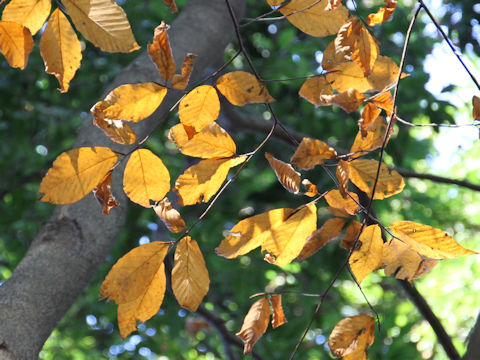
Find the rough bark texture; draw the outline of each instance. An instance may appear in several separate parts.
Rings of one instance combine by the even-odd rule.
[[[104,260],[114,243],[124,224],[128,201],[125,197],[121,188],[121,178],[118,173],[114,180],[113,192],[122,205],[113,209],[109,216],[103,216],[96,200],[90,195],[74,205],[58,206],[52,217],[42,228],[33,241],[29,251],[10,277],[0,288],[0,359],[35,359],[52,330],[83,290]],[[177,64],[181,65],[187,52],[194,52],[197,56],[192,80],[198,79],[208,65],[217,57],[223,55],[223,50],[233,36],[233,30],[224,0],[190,0],[169,31],[170,39]],[[133,83],[160,80],[156,68],[146,53],[143,53],[115,79],[106,91],[124,83]],[[93,127],[90,119],[82,128],[77,139],[76,146],[113,146],[100,130]],[[142,122],[135,128],[140,139],[152,125],[152,122],[159,119],[158,115],[164,113],[177,95],[172,95],[150,120]],[[231,0],[239,14],[244,5],[244,0]]]

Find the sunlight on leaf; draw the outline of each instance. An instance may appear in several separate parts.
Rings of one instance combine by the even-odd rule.
[[[181,75],[175,74],[172,79],[172,87],[176,89],[183,90],[187,87],[191,74],[193,70],[194,63],[196,56],[195,54],[190,53],[186,55],[181,71]]]
[[[339,190],[334,189],[329,191],[325,198],[325,199],[330,206],[336,208],[341,209],[345,211],[350,215],[354,215],[359,209],[359,199],[357,194],[349,191],[348,196],[344,197]]]
[[[348,188],[349,174],[350,170],[350,166],[349,162],[341,160],[339,160],[336,170],[336,176],[339,182],[339,190],[344,198],[345,197],[347,196]]]
[[[363,281],[363,279],[373,271],[382,266],[382,253],[383,243],[381,235],[381,228],[377,225],[371,225],[364,228],[361,234],[357,245],[349,259],[349,265],[359,284]]]
[[[365,20],[368,26],[374,26],[382,23],[388,20],[392,15],[395,10],[397,2],[398,1],[386,0],[385,0],[386,6],[382,6],[376,13],[370,14],[369,14]]]
[[[322,227],[316,230],[308,237],[304,246],[297,258],[297,260],[302,261],[313,255],[331,240],[339,236],[340,235],[345,224],[345,220],[340,218],[329,218],[322,226]]]
[[[180,148],[187,142],[193,138],[193,136],[197,134],[197,133],[194,128],[190,126],[184,125],[180,123],[175,125],[169,130],[168,137],[169,141],[173,142],[179,148]]]
[[[352,87],[346,91],[337,94],[329,95],[321,95],[321,99],[326,103],[324,104],[330,105],[334,104],[338,106],[348,113],[352,112],[357,110],[359,106],[364,102],[365,96]]]
[[[272,326],[274,329],[286,323],[287,321],[283,310],[282,303],[282,296],[281,294],[278,294],[271,296],[270,300],[272,307],[273,310],[272,315]]]
[[[93,124],[102,130],[106,136],[110,138],[112,141],[123,145],[128,144],[132,144],[137,141],[137,137],[130,125],[120,120],[112,120],[104,118],[105,114],[101,110],[97,109],[94,114],[94,120]]]
[[[16,68],[24,69],[27,64],[29,56],[33,48],[34,44],[32,36],[28,28],[16,23],[8,21],[0,21],[0,51],[5,57],[9,65]]]
[[[111,193],[112,176],[112,172],[110,170],[105,176],[98,186],[94,187],[93,192],[95,197],[102,207],[103,211],[103,214],[108,215],[111,209],[111,208],[119,206],[119,204]]]
[[[322,97],[322,95],[333,95],[333,90],[330,84],[324,76],[317,76],[308,79],[302,86],[299,91],[299,95],[311,103],[316,107],[329,105]]]
[[[170,231],[174,233],[178,233],[182,231],[186,226],[185,222],[182,218],[179,212],[175,209],[173,207],[171,203],[167,197],[166,197],[153,207],[155,212],[168,229]]]
[[[297,169],[304,170],[308,170],[313,168],[317,165],[323,164],[327,160],[335,158],[338,155],[334,149],[324,142],[316,139],[304,137],[302,140],[291,159],[291,163],[294,164]]]
[[[367,103],[363,109],[362,111],[362,115],[359,121],[359,126],[361,133],[362,138],[366,137],[367,135],[367,131],[371,124],[377,119],[381,112],[381,109],[377,108],[373,103]]]
[[[29,29],[32,35],[35,35],[42,27],[50,14],[51,8],[51,0],[11,0],[5,7],[3,11],[1,21],[10,21],[24,26]]]
[[[376,150],[382,146],[388,125],[387,121],[382,117],[377,117],[375,121],[367,128],[365,132],[365,136],[362,136],[362,131],[360,130],[357,134],[351,149],[350,148],[350,153],[366,153],[370,151]],[[390,136],[393,131],[393,125],[390,128]]]
[[[290,164],[286,163],[275,158],[271,155],[269,153],[265,153],[265,156],[275,173],[277,178],[284,188],[290,192],[294,194],[298,194],[299,192],[301,178],[300,173],[296,172]]]
[[[206,126],[198,133],[194,135],[192,139],[185,142],[181,148],[181,152],[185,155],[209,159],[210,158],[226,158],[234,156],[236,152],[236,147],[235,143],[228,133],[216,123],[211,123]]]
[[[172,53],[167,32],[169,26],[162,21],[160,25],[155,28],[154,32],[153,43],[148,45],[148,52],[151,58],[156,65],[158,69],[160,74],[165,81],[169,81],[175,73],[176,68],[176,64],[174,59]]]
[[[366,354],[367,348],[373,344],[374,338],[374,319],[367,315],[357,315],[342,319],[336,324],[329,337],[328,345],[334,356],[352,360],[366,359]],[[360,355],[363,354],[363,356],[357,356],[356,354]]]
[[[267,298],[263,297],[255,302],[251,307],[245,317],[241,330],[235,335],[244,341],[244,354],[251,354],[254,345],[265,332],[268,326],[270,314],[270,307]]]
[[[179,114],[180,122],[185,125],[194,127],[197,132],[203,129],[204,127],[217,120],[220,110],[220,102],[216,91],[211,85],[202,85],[195,88],[186,95],[181,101],[179,105]]]
[[[227,99],[232,104],[238,106],[243,106],[252,103],[267,103],[275,101],[270,95],[264,85],[252,74],[242,71],[236,71],[234,72],[230,72],[220,77],[217,81],[216,87]]]

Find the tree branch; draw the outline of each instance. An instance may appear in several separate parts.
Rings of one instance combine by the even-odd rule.
[[[480,191],[480,185],[476,185],[464,180],[458,180],[429,174],[419,173],[407,170],[396,169],[397,172],[404,177],[409,178],[415,178],[434,181],[434,182],[448,184],[452,184],[467,188],[476,191]]]
[[[476,360],[480,359],[480,345],[479,347],[480,341],[480,313],[478,314],[475,325],[471,331],[469,335],[469,340],[467,350],[463,358],[463,360]]]

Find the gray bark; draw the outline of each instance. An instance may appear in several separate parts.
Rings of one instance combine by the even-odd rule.
[[[11,276],[0,288],[0,359],[35,359],[46,340],[58,322],[80,294],[105,259],[122,229],[125,219],[128,202],[121,188],[121,174],[116,174],[114,178],[113,193],[121,204],[107,216],[102,215],[100,206],[91,195],[72,205],[58,206],[50,220],[44,225],[34,239],[28,252]],[[169,31],[170,40],[176,62],[180,67],[187,52],[191,52],[197,55],[192,81],[198,80],[209,64],[219,56],[223,56],[223,49],[233,37],[233,29],[224,0],[190,0]],[[117,77],[107,91],[124,83],[160,81],[157,70],[147,54],[143,53]],[[75,146],[105,146],[116,147],[100,131],[94,127],[90,118],[80,131]],[[152,125],[153,121],[158,121],[160,115],[165,113],[177,97],[173,95],[167,97],[162,106],[150,120],[142,122],[135,129],[140,139]],[[244,7],[244,0],[231,0],[239,14]]]

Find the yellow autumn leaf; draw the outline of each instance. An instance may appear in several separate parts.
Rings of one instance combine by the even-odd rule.
[[[381,228],[377,225],[371,225],[364,228],[359,238],[357,246],[353,251],[349,259],[349,265],[355,277],[359,284],[363,281],[363,279],[373,271],[382,266],[382,255],[383,243],[381,235]]]
[[[109,171],[98,185],[93,189],[93,193],[95,197],[102,207],[103,211],[103,214],[108,215],[111,208],[118,206],[119,204],[114,197],[111,192],[112,177],[112,173],[113,172]]]
[[[133,130],[128,123],[125,123],[121,120],[115,120],[105,119],[105,114],[100,110],[96,110],[94,119],[93,124],[102,130],[106,136],[110,138],[114,142],[125,145],[128,144],[132,144],[137,141],[137,137]]]
[[[153,83],[139,83],[135,84],[127,84],[117,87],[108,94],[103,101],[99,101],[92,107],[91,111],[95,117],[100,111],[105,119],[120,120],[138,122],[150,116],[161,104],[167,92],[166,88],[160,85]]]
[[[321,66],[324,70],[329,71],[334,67],[337,65],[346,61],[343,53],[339,52],[336,51],[335,42],[333,39],[325,49],[323,53],[323,57]]]
[[[353,246],[355,242],[359,235],[359,233],[362,228],[362,224],[356,220],[352,220],[354,221],[351,221],[346,230],[345,236],[342,240],[341,245],[346,249],[350,250]]]
[[[184,60],[181,71],[181,75],[175,74],[172,79],[172,87],[176,89],[183,90],[187,87],[191,74],[193,70],[194,62],[196,55],[191,53],[187,54]]]
[[[354,352],[358,348],[363,347],[362,351],[366,351],[366,347],[372,344],[374,339],[374,319],[367,315],[358,315],[349,317],[343,319],[336,324],[329,337],[328,345],[334,356],[339,357],[345,357]],[[361,337],[364,337],[366,341],[359,341]]]
[[[301,170],[308,170],[313,168],[317,165],[323,164],[327,160],[335,158],[338,155],[334,149],[324,142],[316,139],[310,138],[303,138],[291,159],[291,163],[295,165],[295,167]]]
[[[302,261],[313,255],[331,240],[339,236],[340,235],[345,224],[345,220],[340,218],[331,218],[326,221],[322,226],[322,227],[316,230],[308,237],[304,246],[297,258],[297,260]]]
[[[373,98],[372,100],[375,106],[386,111],[387,115],[391,115],[391,114],[393,110],[393,98],[389,90],[385,92],[381,93]]]
[[[154,154],[150,150],[144,149],[138,149],[131,154],[125,168],[123,183],[124,191],[130,200],[145,207],[151,207],[150,201],[159,201],[163,199],[166,194],[170,189],[170,176],[168,170],[163,163],[161,159]]]
[[[367,136],[367,131],[371,124],[377,119],[381,112],[381,110],[374,105],[375,104],[369,102],[365,106],[362,111],[362,113],[361,117],[359,121],[359,126],[362,139],[363,138]]]
[[[388,126],[387,120],[382,117],[377,117],[375,121],[366,129],[365,136],[362,136],[362,130],[359,130],[356,136],[353,144],[350,150],[350,153],[366,153],[377,149],[381,147],[383,143],[384,139]],[[393,131],[393,125],[390,128],[390,136]]]
[[[282,223],[270,231],[271,235],[264,240],[262,244],[262,252],[266,251],[271,255],[275,257],[273,263],[280,266],[286,265],[292,262],[300,253],[308,237],[316,228],[317,213],[315,203],[310,205],[301,207],[297,209]]]
[[[22,69],[26,67],[29,57],[34,45],[33,39],[29,29],[17,23],[8,21],[0,21],[0,51],[5,57],[10,66]]]
[[[180,122],[185,125],[194,127],[197,132],[203,129],[204,127],[217,120],[220,110],[220,102],[216,91],[212,86],[206,85],[202,85],[195,88],[186,95],[181,101],[179,105],[179,114]]]
[[[158,69],[160,74],[165,81],[169,81],[175,73],[176,68],[176,64],[174,59],[172,53],[167,32],[169,26],[162,21],[160,25],[155,28],[154,33],[153,39],[153,43],[148,45],[148,51],[151,58],[156,65]]]
[[[311,197],[313,197],[319,194],[317,187],[307,179],[303,179],[302,181],[302,185],[304,186],[307,191],[303,193],[305,195]]]
[[[355,215],[359,208],[359,199],[357,194],[350,191],[346,197],[341,194],[340,190],[334,190],[336,189],[329,191],[325,197],[325,199],[330,206],[335,208],[342,209],[350,215]]]
[[[225,158],[232,157],[236,152],[236,147],[235,143],[228,133],[216,123],[211,123],[204,127],[201,131],[194,135],[192,139],[183,144],[180,149],[183,154],[194,157],[207,158]]]
[[[287,20],[300,30],[312,36],[319,37],[327,36],[337,33],[341,25],[344,24],[348,17],[348,10],[341,4],[333,10],[327,11],[325,10],[328,4],[329,0],[323,0],[319,2],[316,0],[292,0],[279,9],[282,14],[287,17]]]
[[[343,160],[339,160],[336,170],[336,176],[339,182],[339,190],[344,198],[345,197],[347,196],[348,188],[348,182],[349,178],[350,166],[349,162]]]
[[[169,130],[168,137],[168,139],[172,142],[174,142],[178,148],[180,148],[187,142],[193,138],[193,136],[197,134],[197,133],[193,127],[185,125],[184,125],[180,123],[175,125]]]
[[[134,301],[145,294],[152,285],[152,283],[163,262],[168,250],[169,243],[159,242],[152,242],[134,248],[118,260],[108,273],[100,288],[100,296],[115,301],[116,304],[122,304]]]
[[[358,159],[350,162],[350,171],[349,178],[357,187],[371,197],[379,163],[378,161],[372,160]],[[379,200],[390,197],[401,192],[405,186],[405,182],[401,176],[397,171],[389,169],[383,162],[380,166],[380,170],[377,185],[375,190],[374,199]]]
[[[235,335],[244,341],[244,354],[251,354],[254,345],[265,332],[268,326],[270,314],[270,309],[268,300],[264,297],[255,302],[251,307],[244,319],[241,330]]]
[[[330,84],[324,76],[314,76],[316,77],[309,78],[302,86],[299,91],[299,95],[314,105],[315,107],[328,105],[322,97],[322,95],[333,95],[333,90]]]
[[[394,61],[394,60],[386,56],[379,55],[375,63],[371,74],[368,76],[368,80],[371,85],[371,89],[381,91],[385,89],[389,86],[395,83],[397,79],[399,70],[398,65]],[[406,74],[402,73],[402,78],[408,75]]]
[[[427,258],[434,259],[455,258],[461,256],[476,254],[476,252],[465,248],[459,244],[450,236],[441,230],[430,226],[412,222],[410,221],[400,221],[392,224],[390,228],[394,235],[407,244],[421,255]]]
[[[270,300],[272,307],[272,326],[274,329],[286,323],[287,321],[283,310],[282,303],[282,296],[281,294],[278,294],[271,296]]]
[[[209,276],[202,253],[196,241],[187,236],[180,240],[175,251],[175,264],[172,271],[172,289],[179,305],[190,310],[190,311],[195,312],[209,289],[210,280]]]
[[[231,103],[234,105],[241,106],[252,103],[267,103],[275,101],[270,95],[264,85],[252,74],[242,71],[236,71],[234,72],[230,72],[220,77],[217,81],[216,87],[227,99]]]
[[[368,26],[374,26],[384,22],[388,20],[391,16],[395,10],[397,2],[398,1],[386,0],[385,0],[386,6],[382,6],[376,13],[370,14],[369,14],[365,20]]]
[[[121,338],[126,338],[129,334],[137,329],[137,321],[144,322],[157,314],[163,301],[166,287],[166,279],[164,265],[165,264],[161,263],[149,284],[145,288],[143,292],[134,300],[124,303],[118,304],[117,316]]]
[[[175,209],[173,207],[171,203],[167,197],[166,197],[153,207],[155,212],[168,229],[170,231],[174,233],[178,233],[182,231],[186,226],[185,222],[182,218],[179,212]]]
[[[348,113],[352,112],[357,110],[359,106],[364,102],[365,96],[354,88],[351,88],[341,93],[330,95],[320,95],[321,99],[325,104],[330,105],[334,104],[338,106]]]
[[[121,7],[116,4],[114,0],[62,0],[62,3],[65,7],[77,30],[90,42],[104,51],[111,52],[131,52],[140,48],[135,40],[125,13]]]
[[[297,194],[299,193],[301,177],[300,178],[300,173],[296,172],[290,164],[286,163],[275,158],[271,155],[269,153],[265,153],[265,157],[266,157],[271,167],[274,171],[277,178],[285,189],[292,193]]]
[[[472,98],[472,102],[473,110],[472,115],[474,120],[480,120],[480,98],[476,96],[473,96]]]
[[[211,198],[215,194],[223,183],[230,169],[242,163],[246,160],[246,155],[234,158],[226,159],[209,159],[203,160],[187,169],[184,173],[179,176],[176,181],[174,191],[176,191],[180,197],[179,202],[182,206],[187,205],[193,205],[200,202],[208,202]]]
[[[41,182],[38,192],[45,194],[39,201],[49,202],[55,204],[71,204],[81,199],[96,187],[102,180],[116,162],[118,158],[117,154],[109,148],[105,147],[83,147],[70,150],[59,155]]]
[[[69,88],[69,84],[79,67],[82,58],[81,49],[81,45],[74,31],[65,15],[57,8],[51,15],[47,25],[42,35],[40,43],[40,52],[45,64],[47,73],[55,75],[59,82],[61,92],[67,92]]]
[[[22,25],[29,29],[32,35],[34,35],[41,29],[49,15],[51,10],[51,0],[11,0],[5,7],[3,11],[1,21],[7,21],[14,22]]]

